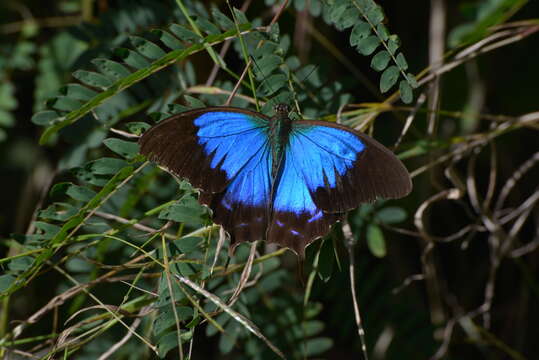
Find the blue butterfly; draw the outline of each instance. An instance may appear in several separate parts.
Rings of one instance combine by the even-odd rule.
[[[233,107],[211,107],[192,110],[175,115],[162,121],[145,132],[139,141],[142,153],[177,176],[188,179],[193,186],[201,189],[200,202],[212,208],[215,223],[222,225],[231,236],[233,247],[242,242],[264,239],[289,248],[302,255],[306,246],[315,239],[327,234],[332,224],[341,219],[344,213],[357,207],[360,203],[374,201],[377,197],[400,198],[411,192],[412,184],[407,170],[393,153],[370,137],[341,125],[319,121],[293,121],[288,117],[289,107],[281,104],[275,107],[275,116],[271,118],[257,112]]]

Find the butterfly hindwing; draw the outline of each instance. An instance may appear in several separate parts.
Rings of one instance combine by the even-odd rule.
[[[324,213],[314,202],[302,173],[302,168],[304,164],[300,158],[294,156],[294,150],[292,144],[285,151],[281,172],[277,178],[274,187],[272,215],[268,230],[267,238],[268,242],[274,242],[294,250],[298,254],[303,255],[305,246],[315,239],[328,233],[331,225],[339,219],[339,215]]]
[[[273,205],[273,214],[268,233],[268,240],[278,242],[295,250],[301,254],[305,246],[315,239],[328,233],[330,226],[340,218],[343,213],[357,207],[360,203],[374,201],[377,197],[393,198],[405,196],[411,189],[411,181],[403,164],[387,149],[369,137],[343,126],[317,121],[297,121],[293,123],[285,151],[283,168],[277,181]]]
[[[267,142],[248,161],[232,180],[224,192],[214,195],[208,203],[214,212],[214,222],[222,225],[231,236],[233,247],[242,242],[264,239],[268,222],[271,184],[270,174],[272,163],[270,146]]]

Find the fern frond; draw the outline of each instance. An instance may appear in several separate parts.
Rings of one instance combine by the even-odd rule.
[[[34,114],[33,122],[42,124],[49,120],[49,127],[45,130],[40,139],[41,144],[47,143],[53,135],[63,128],[74,123],[97,107],[128,88],[169,66],[194,54],[204,49],[206,45],[214,45],[239,35],[235,28],[222,33],[208,36],[185,48],[176,48],[167,52],[161,49],[158,45],[140,37],[131,37],[131,40],[137,51],[126,49],[117,49],[116,53],[123,61],[127,65],[138,70],[131,73],[125,65],[106,59],[97,59],[93,61],[100,73],[78,70],[72,75],[91,88],[104,89],[89,100],[78,105],[75,101],[81,101],[74,99],[70,103],[69,109],[55,108],[55,110],[70,111],[66,113],[57,113],[58,117],[52,118],[52,114],[49,110],[46,114],[40,113]],[[168,40],[164,45],[175,46],[181,39],[171,37],[182,33],[177,31],[180,25],[172,25],[170,33],[160,30],[160,37]],[[242,33],[252,31],[251,24],[242,24],[239,29]]]

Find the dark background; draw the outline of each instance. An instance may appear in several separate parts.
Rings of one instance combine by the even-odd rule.
[[[437,351],[443,339],[443,329],[450,319],[457,319],[446,359],[536,359],[539,353],[537,338],[539,315],[539,283],[537,277],[539,258],[537,250],[520,257],[504,257],[497,271],[490,328],[482,328],[482,317],[474,317],[476,339],[464,330],[463,315],[482,305],[491,267],[490,232],[479,232],[467,239],[437,244],[431,254],[444,315],[442,323],[433,323],[430,317],[431,304],[424,281],[414,282],[395,295],[392,291],[411,275],[423,272],[422,261],[425,245],[423,238],[386,231],[387,256],[376,259],[362,242],[356,251],[359,297],[368,346],[374,354],[383,333],[393,342],[385,358],[428,359]],[[13,126],[5,128],[6,137],[0,144],[1,193],[0,234],[5,240],[15,233],[24,233],[54,169],[64,154],[62,141],[53,147],[40,147],[37,142],[43,129],[30,122],[36,106],[36,78],[39,74],[39,47],[61,31],[73,31],[82,20],[80,12],[68,13],[60,9],[57,1],[25,1],[4,1],[0,6],[0,59],[7,58],[13,45],[23,40],[25,35],[12,27],[28,10],[35,18],[66,17],[56,25],[42,27],[27,40],[35,44],[36,50],[31,56],[34,62],[25,68],[6,69],[0,81],[9,81],[15,88],[16,106],[9,110],[15,119]],[[484,89],[484,102],[480,110],[484,114],[518,116],[539,110],[539,34],[483,55],[443,75],[440,110],[464,111],[470,95],[471,73],[475,71]],[[325,306],[320,319],[326,324],[325,334],[333,339],[335,345],[325,356],[332,359],[359,358],[359,346],[349,291],[346,250],[340,247],[343,271],[335,271],[329,283],[316,284],[313,296]],[[418,73],[428,65],[430,1],[379,1],[387,16],[389,29],[401,37],[403,50],[413,73]],[[498,179],[496,193],[517,168],[536,154],[539,148],[538,124],[528,126],[495,139]],[[471,207],[466,196],[460,203],[442,201],[434,205],[428,216],[427,227],[432,234],[442,237],[455,232],[468,223],[482,224],[480,213],[471,218],[462,211]],[[379,101],[370,93],[320,44],[311,39],[311,48],[306,50],[306,60],[328,70],[328,77],[345,82],[356,103]],[[413,214],[427,198],[452,185],[444,176],[445,164],[414,178],[414,193],[398,203],[409,213],[408,220],[397,227],[414,231]],[[376,87],[380,74],[370,69],[370,57],[363,57],[350,48],[348,31],[340,32],[318,19],[312,19],[318,31],[323,33]],[[490,1],[446,1],[448,31],[472,19],[474,5]],[[24,305],[13,306],[10,321],[25,318],[47,284],[38,282],[15,297]],[[521,205],[537,188],[539,173],[535,167],[523,178],[508,200],[513,209]],[[406,116],[405,112],[397,115],[389,113],[378,117],[375,135],[387,144],[394,142],[401,129],[384,124]],[[485,146],[478,157],[474,176],[480,192],[484,193],[488,184],[490,148]],[[459,118],[439,116],[439,141],[466,134]],[[524,245],[536,239],[539,213],[535,202],[532,213],[517,236],[519,245]],[[129,6],[130,2],[98,0],[93,3],[91,21],[96,26],[105,26],[94,20],[115,8]],[[426,120],[424,113],[418,113],[404,147],[409,148],[425,134]],[[539,19],[539,1],[530,2],[509,20]],[[281,33],[294,35],[297,13],[290,9],[280,18]],[[262,1],[255,1],[247,13],[250,18],[261,16],[267,23],[272,14]],[[204,344],[199,337],[200,358],[222,358],[214,354],[215,338]],[[70,72],[85,66],[85,59],[78,59],[70,69],[57,69],[64,72],[64,83],[70,79]],[[411,171],[429,161],[427,156],[405,161]],[[196,69],[199,74],[212,67],[208,57],[201,57]],[[489,129],[491,121],[478,120],[473,132],[482,133]],[[455,166],[464,176],[469,175],[467,156]],[[112,47],[104,35],[104,43],[90,44],[101,52]],[[155,27],[167,25],[167,13],[153,23]],[[0,253],[6,257],[10,249],[4,241]],[[295,267],[293,259],[289,275],[295,278]],[[293,291],[302,292],[299,279]]]

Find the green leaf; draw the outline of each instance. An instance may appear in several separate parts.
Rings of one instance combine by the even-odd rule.
[[[34,114],[31,119],[32,123],[36,124],[37,125],[49,125],[55,120],[60,118],[60,116],[56,111],[46,110]]]
[[[77,109],[81,106],[81,102],[75,99],[70,98],[65,96],[60,96],[55,98],[49,99],[46,103],[48,107],[56,110],[65,111],[72,111]]]
[[[3,81],[0,85],[0,108],[7,110],[14,110],[18,104],[16,98],[14,97],[15,89],[12,83],[7,81]]]
[[[468,8],[475,7],[475,17],[474,21],[455,27],[448,36],[449,47],[453,48],[477,41],[485,37],[492,32],[496,25],[502,24],[510,18],[514,14],[529,2],[528,0],[492,0],[488,1],[476,2],[472,5],[468,5]]]
[[[406,80],[401,80],[399,84],[399,88],[400,94],[401,99],[404,103],[409,104],[413,101],[413,90],[412,88]]]
[[[396,62],[397,64],[401,70],[401,71],[405,71],[408,69],[408,65],[406,60],[403,54],[401,53],[399,53],[396,57]]]
[[[7,289],[11,287],[11,285],[15,282],[16,278],[14,276],[7,274],[3,275],[0,275],[0,293],[4,293]]]
[[[65,221],[78,212],[78,208],[67,203],[55,203],[50,205],[50,206],[43,210],[39,211],[38,216],[40,219],[44,219],[60,221]]]
[[[359,18],[360,14],[358,9],[354,7],[349,7],[346,11],[335,25],[338,30],[343,30],[348,28],[352,26],[357,23]]]
[[[371,35],[358,41],[357,46],[358,51],[363,55],[367,56],[370,55],[377,49],[381,42],[379,38],[375,35]]]
[[[382,231],[378,225],[373,224],[369,224],[367,231],[367,243],[370,250],[373,255],[380,258],[386,256],[386,248],[384,236]]]
[[[258,66],[255,66],[255,72],[259,79],[263,79],[269,76],[271,72],[277,68],[282,62],[282,58],[277,55],[274,54],[263,57],[257,63]]]
[[[381,71],[385,69],[388,65],[390,60],[391,60],[391,55],[385,50],[378,52],[372,59],[371,63],[371,67],[377,71]]]
[[[178,201],[178,202],[162,210],[158,216],[160,219],[171,220],[178,222],[183,223],[194,225],[199,225],[203,224],[205,220],[203,215],[207,214],[207,210],[197,202],[194,198],[190,196],[186,196]]]
[[[84,202],[88,202],[89,201],[96,196],[96,192],[86,187],[82,186],[75,185],[71,185],[67,190],[66,193],[67,195],[76,200]]]
[[[185,99],[189,104],[191,108],[202,108],[206,107],[206,104],[197,98],[188,95],[184,95]]]
[[[366,22],[364,21],[358,20],[352,31],[350,38],[350,46],[354,46],[358,45],[359,41],[368,37],[371,33],[371,29],[370,25]]]
[[[341,2],[335,4],[330,8],[329,19],[331,22],[336,23],[340,22],[342,17],[348,9],[350,4],[346,2],[341,1]]]
[[[126,161],[121,159],[104,157],[91,162],[86,165],[86,168],[93,173],[99,175],[112,175],[118,173],[122,168],[126,166]]]
[[[205,33],[209,35],[217,35],[221,33],[220,29],[215,25],[203,17],[199,17],[195,22],[199,28],[201,30]]]
[[[320,16],[320,15],[322,11],[322,2],[319,0],[311,0],[309,9],[312,16],[316,17]]]
[[[394,55],[396,51],[400,46],[400,38],[396,35],[391,35],[389,38],[387,45],[388,46],[388,50],[390,54]]]
[[[236,8],[233,8],[233,11],[236,18],[239,24],[248,24],[249,22],[245,14],[240,10]]]
[[[166,275],[162,274],[159,281],[158,291],[158,295],[157,303],[154,305],[159,308],[163,308],[171,305],[171,301],[170,290],[172,290],[174,300],[178,303],[182,301],[182,300],[186,298],[185,294],[181,288],[177,284],[173,282],[172,285],[172,289],[169,289],[167,280]]]
[[[420,87],[414,75],[410,73],[409,72],[406,76],[406,79],[411,87],[414,88]]]
[[[97,58],[90,61],[96,66],[99,71],[108,77],[117,80],[124,78],[130,75],[132,73],[125,66],[117,62],[107,59],[101,58]]]
[[[131,159],[139,153],[139,147],[137,143],[123,140],[115,138],[108,138],[102,142],[112,151],[126,158]]]
[[[15,117],[11,113],[0,109],[0,126],[5,127],[11,127],[14,125],[15,121]]]
[[[406,211],[399,207],[386,207],[383,208],[375,214],[375,219],[380,222],[387,224],[392,224],[401,222],[405,220],[407,216]]]
[[[230,320],[231,319],[229,315],[225,313],[221,313],[214,318],[215,322],[223,327],[227,324]],[[207,325],[205,333],[207,337],[210,337],[216,335],[219,331],[216,327],[211,324]]]
[[[185,106],[178,104],[172,103],[174,104],[168,104],[167,107],[167,113],[172,114],[176,114],[184,112],[190,110],[190,107]],[[205,106],[200,106],[203,107]]]
[[[52,197],[57,197],[65,195],[67,191],[73,184],[69,182],[61,182],[54,184],[49,192],[49,196]]]
[[[72,273],[78,273],[82,274],[91,272],[93,268],[92,264],[85,260],[80,258],[75,257],[68,260],[67,261],[65,265],[66,269],[67,270]]]
[[[220,11],[217,7],[213,7],[211,11],[213,17],[218,24],[221,28],[222,29],[226,31],[226,30],[233,29],[235,26],[234,22],[228,17]]]
[[[381,77],[380,84],[380,89],[382,93],[385,93],[395,85],[399,77],[400,72],[398,67],[394,65],[392,65],[383,72]]]
[[[83,83],[90,86],[105,89],[111,85],[112,85],[112,81],[106,77],[98,73],[82,70],[78,70],[73,73],[74,77]]]
[[[132,45],[136,48],[139,53],[148,58],[154,60],[158,59],[162,57],[166,54],[160,47],[148,40],[144,38],[136,36],[130,36],[129,38]]]
[[[91,99],[98,94],[97,92],[79,84],[69,84],[64,86],[60,88],[59,92],[69,98],[70,98],[82,101],[87,101]]]
[[[176,331],[171,331],[159,339],[157,347],[158,352],[158,356],[163,359],[169,351],[177,347],[178,347],[178,336]],[[180,335],[180,340],[183,344],[188,341],[192,338],[192,330],[188,331],[182,331]]]
[[[153,28],[152,33],[153,34],[159,38],[162,43],[172,50],[181,49],[185,48],[185,46],[174,36],[166,31],[158,29],[154,29]]]
[[[40,233],[41,237],[45,240],[49,240],[53,238],[59,233],[61,229],[59,226],[47,223],[46,222],[36,221],[34,225],[36,229],[40,230]]]
[[[70,171],[80,182],[89,184],[97,186],[104,186],[109,180],[109,176],[101,175],[97,175],[88,169],[81,167],[74,167]]]
[[[229,322],[225,328],[225,334],[222,334],[219,339],[219,345],[218,343],[219,351],[223,354],[227,354],[231,352],[235,345],[237,341],[240,330],[241,330],[238,324],[234,322]]]
[[[13,272],[21,272],[26,270],[33,264],[34,260],[32,257],[28,256],[22,256],[24,257],[19,257],[10,261],[8,265],[10,271]]]
[[[199,249],[202,241],[202,238],[196,237],[185,237],[174,241],[174,245],[184,254],[189,254],[198,249]]]
[[[165,331],[175,327],[175,316],[173,312],[171,304],[168,304],[164,306],[159,308],[159,314],[155,320],[154,325],[153,332],[157,337]],[[180,321],[187,321],[193,317],[193,309],[189,307],[183,306],[176,306],[176,313]]]
[[[255,58],[256,59],[258,59],[264,56],[270,55],[276,52],[279,46],[279,44],[271,41],[265,41],[259,48],[255,49],[254,50],[252,54]]]
[[[272,95],[287,84],[287,77],[283,74],[275,74],[268,77],[260,84],[259,89],[261,96],[270,96]]]
[[[299,325],[297,329],[298,331],[298,337],[302,336],[303,337],[309,337],[314,336],[322,332],[325,326],[323,321],[315,320],[308,320],[310,321],[305,321]]]
[[[309,357],[321,354],[332,348],[333,344],[333,339],[325,337],[321,337],[319,338],[309,339],[305,341],[304,345],[305,349],[305,356],[309,356]]]
[[[136,69],[142,69],[146,68],[150,66],[150,62],[145,58],[141,55],[136,52],[129,49],[122,48],[118,48],[113,51],[115,55],[122,59],[122,61]]]
[[[382,9],[380,6],[376,5],[367,12],[366,16],[369,20],[372,25],[375,26],[377,25],[383,21],[385,17]]]
[[[26,71],[31,70],[34,66],[34,61],[32,56],[35,52],[36,48],[36,44],[29,41],[19,40],[12,52],[10,54],[10,67],[21,70]]]
[[[183,26],[176,24],[172,24],[169,28],[172,33],[177,36],[180,40],[188,42],[199,42],[202,38],[194,32],[188,29]]]
[[[382,41],[386,41],[389,39],[390,35],[389,31],[385,25],[381,23],[377,25],[376,30],[378,35],[381,39]]]

